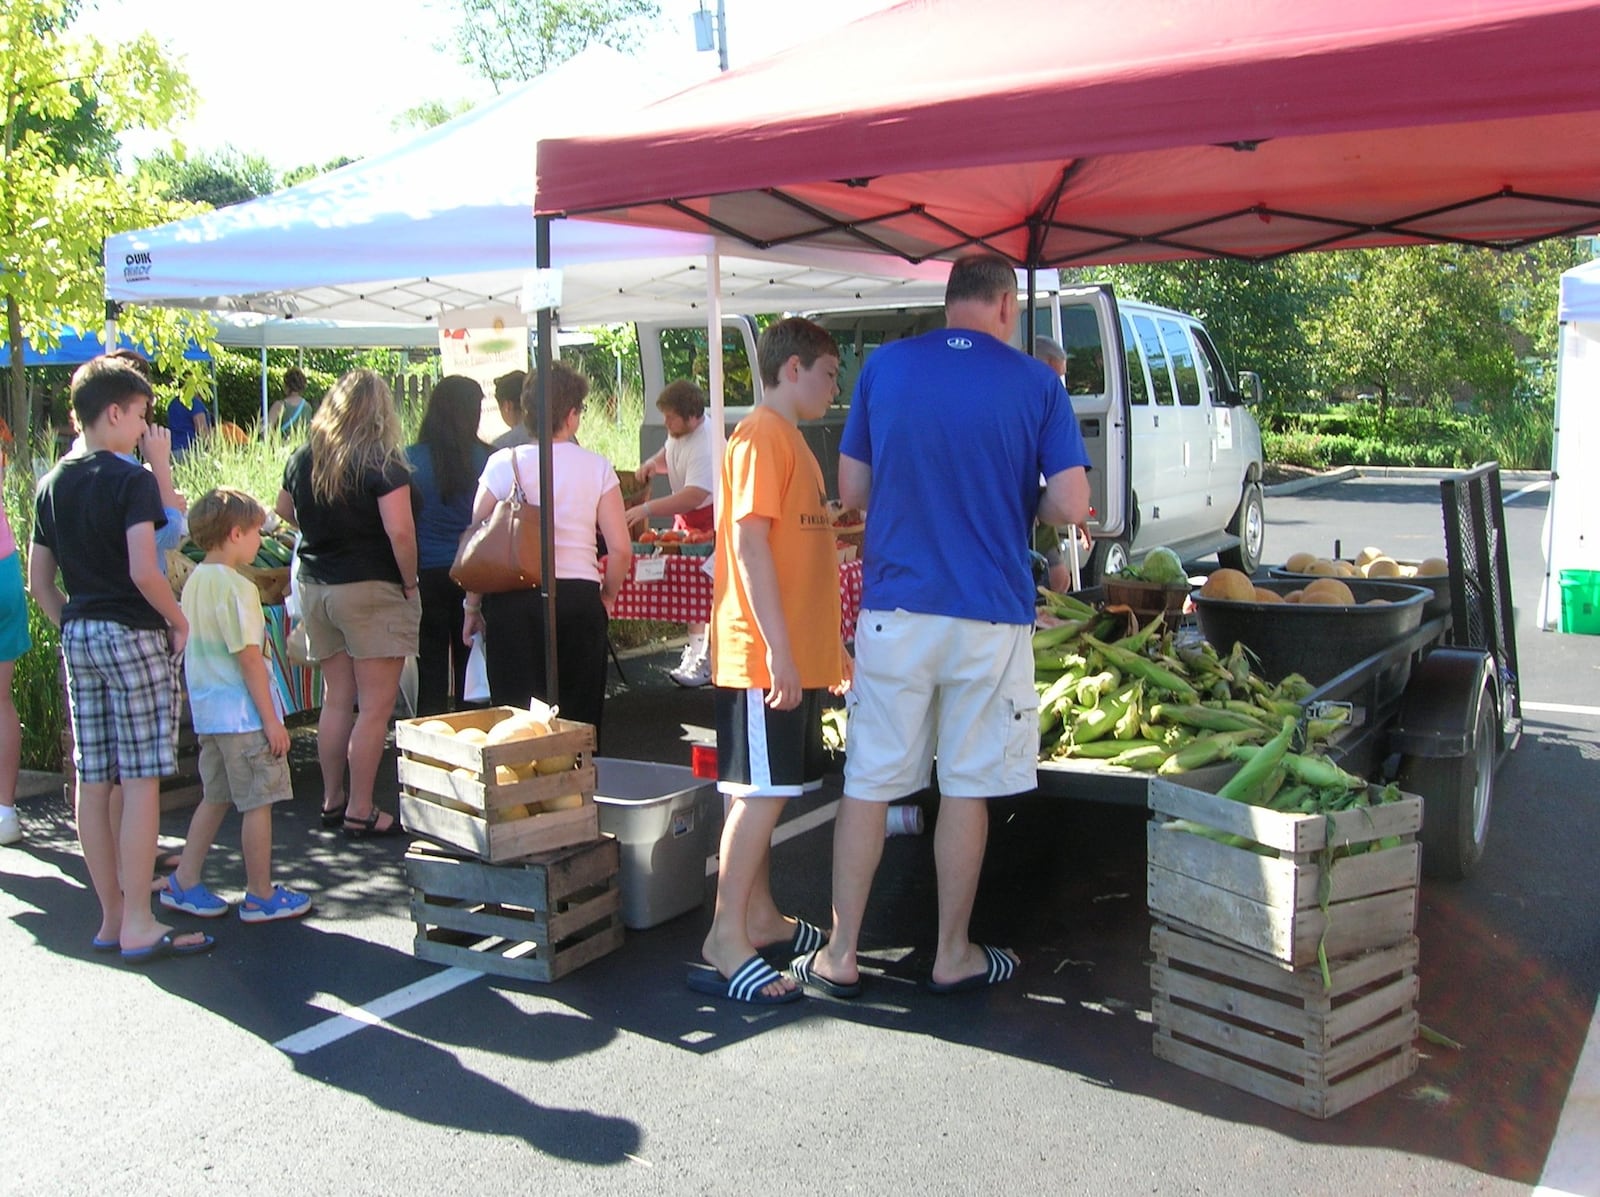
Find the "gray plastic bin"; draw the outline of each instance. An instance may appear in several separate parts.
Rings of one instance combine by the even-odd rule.
[[[706,892],[706,859],[715,852],[720,833],[721,802],[713,783],[695,777],[688,767],[603,757],[597,757],[596,796],[600,831],[616,836],[622,856],[620,877],[623,924],[634,931],[648,928],[701,906]]]

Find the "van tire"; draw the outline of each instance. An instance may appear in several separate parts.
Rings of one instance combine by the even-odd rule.
[[[1256,482],[1249,482],[1244,488],[1241,501],[1226,531],[1239,538],[1239,546],[1220,551],[1217,555],[1222,566],[1238,570],[1252,576],[1260,566],[1264,547],[1265,526],[1264,503],[1261,487]]]
[[[1081,581],[1086,588],[1101,585],[1106,576],[1123,570],[1129,563],[1129,541],[1124,537],[1106,539],[1097,539],[1090,555],[1087,566],[1081,573]]]

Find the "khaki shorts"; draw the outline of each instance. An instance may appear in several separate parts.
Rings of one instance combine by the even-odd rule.
[[[313,660],[321,661],[342,652],[355,659],[401,658],[418,654],[421,607],[420,592],[407,598],[399,583],[372,581],[328,585],[302,578],[299,583],[302,618]]]
[[[844,791],[851,798],[888,803],[927,788],[937,756],[939,793],[945,798],[987,798],[1022,793],[1036,788],[1039,744],[1038,700],[1033,683],[1032,627],[909,612],[862,610],[857,623],[855,672],[851,692],[856,700],[850,712]]]
[[[273,755],[262,730],[239,733],[199,734],[199,765],[203,787],[203,800],[208,803],[233,805],[243,812],[292,798],[292,790],[287,757]]]

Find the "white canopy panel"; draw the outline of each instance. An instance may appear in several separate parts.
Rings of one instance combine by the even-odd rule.
[[[1600,446],[1600,263],[1599,259],[1564,273],[1560,281],[1561,340],[1559,346],[1551,493],[1545,528],[1547,572],[1540,603],[1540,625],[1549,629],[1560,627],[1561,573],[1565,570],[1600,570],[1600,473],[1594,469],[1594,446]]]
[[[429,323],[451,310],[519,303],[525,277],[535,267],[535,140],[611,113],[626,112],[663,93],[671,84],[608,48],[596,47],[539,78],[395,149],[271,195],[157,227],[109,237],[105,251],[107,296],[119,302],[373,323]],[[568,325],[646,318],[696,317],[705,307],[707,255],[717,246],[712,236],[560,220],[552,228],[552,263],[565,274],[561,321]],[[882,258],[799,249],[774,252],[775,263],[744,245],[724,247],[724,310],[750,312],[895,301],[909,280],[927,282],[917,297],[937,300],[946,268],[916,267]]]

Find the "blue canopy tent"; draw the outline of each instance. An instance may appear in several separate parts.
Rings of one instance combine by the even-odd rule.
[[[105,347],[97,334],[83,334],[69,328],[61,328],[58,348],[48,350],[36,349],[30,342],[24,341],[23,362],[25,367],[46,366],[75,366],[107,352]],[[183,355],[187,361],[211,362],[211,354],[191,344]],[[0,368],[9,367],[12,359],[10,345],[0,338]],[[119,348],[136,349],[132,341],[125,336],[119,338]]]

